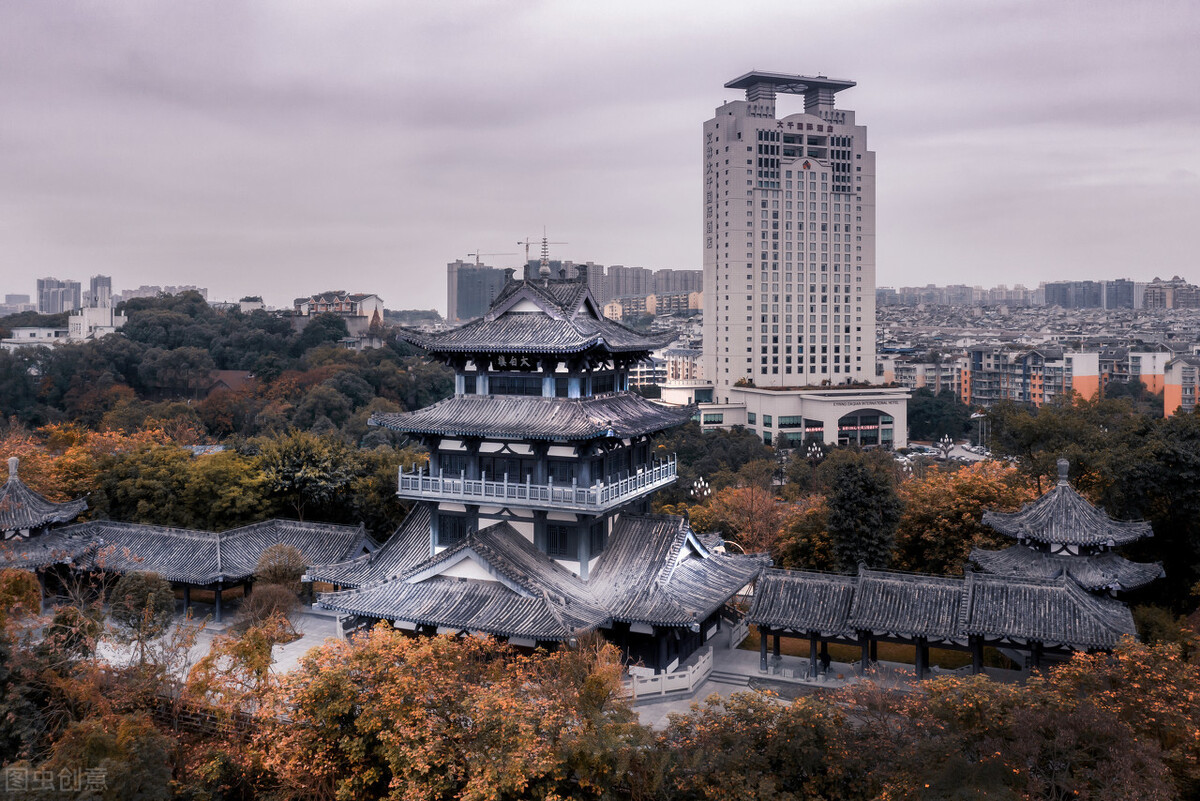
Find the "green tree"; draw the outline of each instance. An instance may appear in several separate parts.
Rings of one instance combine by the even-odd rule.
[[[356,474],[356,454],[340,441],[331,437],[321,437],[310,433],[294,431],[278,438],[257,440],[259,448],[258,460],[268,494],[294,510],[297,518],[302,520],[306,509],[329,507],[338,495],[348,489]]]
[[[169,738],[156,730],[149,716],[144,713],[90,718],[73,724],[54,745],[52,755],[39,769],[56,777],[62,772],[96,770],[104,777],[104,790],[98,794],[79,795],[78,797],[108,801],[166,801],[171,798],[172,742]]]
[[[267,548],[260,554],[255,571],[256,582],[281,586],[297,594],[301,588],[300,580],[307,567],[303,554],[294,546],[283,543],[278,543]]]
[[[110,596],[110,618],[124,630],[123,637],[136,646],[139,665],[145,663],[147,645],[167,632],[173,619],[175,610],[175,599],[171,584],[155,572],[129,572],[117,582]]]
[[[862,461],[850,461],[840,466],[835,476],[829,500],[828,529],[839,566],[843,571],[854,571],[860,563],[875,568],[887,567],[891,559],[894,535],[902,508],[893,483],[869,469]]]
[[[935,441],[946,435],[954,438],[958,438],[968,433],[970,425],[970,409],[960,401],[952,390],[944,390],[935,395],[930,389],[924,387],[914,390],[908,404],[908,435],[910,439]]]

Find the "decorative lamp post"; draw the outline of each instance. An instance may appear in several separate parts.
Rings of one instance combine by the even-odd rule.
[[[947,433],[938,441],[938,448],[942,451],[942,460],[948,460],[950,453],[954,447],[954,441]]]
[[[690,495],[700,502],[704,502],[711,494],[711,488],[704,478],[700,477],[695,480],[690,490]]]

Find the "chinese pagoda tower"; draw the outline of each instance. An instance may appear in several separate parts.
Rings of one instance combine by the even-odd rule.
[[[675,456],[660,452],[653,437],[690,419],[694,410],[656,404],[629,390],[630,368],[668,340],[644,335],[606,318],[588,289],[586,268],[574,277],[551,277],[544,259],[539,280],[508,280],[485,316],[438,335],[406,331],[400,337],[454,368],[455,395],[418,411],[376,415],[370,423],[413,437],[430,451],[428,467],[399,475],[398,497],[417,504],[405,523],[381,549],[370,556],[310,570],[308,578],[349,589],[320,595],[318,604],[346,613],[362,624],[385,619],[409,631],[490,634],[524,647],[568,641],[587,630],[600,629],[633,658],[662,671],[670,670],[716,632],[725,603],[759,574],[767,557],[718,554],[692,532],[683,518],[648,514],[650,495],[676,480]]]
[[[1059,458],[1057,485],[1040,498],[1014,513],[985,512],[981,521],[997,531],[1017,540],[1017,544],[1003,550],[974,549],[969,559],[989,574],[1049,578],[1066,575],[1087,591],[1116,593],[1140,588],[1163,575],[1162,564],[1132,562],[1112,550],[1153,534],[1148,522],[1114,520],[1082,497],[1068,482],[1069,462]]]

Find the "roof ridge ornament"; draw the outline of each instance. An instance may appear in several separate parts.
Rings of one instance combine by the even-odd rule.
[[[16,477],[18,472],[19,458],[15,456],[10,456],[7,461],[10,478]]]
[[[1069,468],[1070,462],[1064,458],[1059,458],[1057,461],[1058,483],[1059,486],[1064,486],[1068,484]]]

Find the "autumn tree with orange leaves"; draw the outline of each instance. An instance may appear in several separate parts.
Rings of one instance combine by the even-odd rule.
[[[980,523],[985,510],[1012,511],[1034,498],[1033,486],[1016,467],[990,460],[980,462],[956,471],[930,471],[923,477],[911,479],[901,484],[898,492],[905,505],[896,531],[894,564],[901,569],[940,574],[960,574],[973,547],[1002,548],[1011,545],[1012,541]]]
[[[512,798],[602,798],[625,777],[632,748],[644,734],[626,705],[614,703],[621,669],[616,649],[598,640],[583,641],[578,648],[524,655],[491,639],[408,636],[382,624],[353,642],[330,642],[306,654],[299,668],[286,677],[276,700],[283,719],[269,726],[257,743],[291,798],[336,799],[376,798],[483,799]]]

